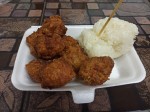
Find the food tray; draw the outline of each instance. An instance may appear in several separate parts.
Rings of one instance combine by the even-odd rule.
[[[27,46],[26,41],[26,37],[30,35],[32,32],[37,30],[40,26],[33,26],[27,30],[24,34],[23,38],[18,51],[14,67],[11,79],[12,83],[17,89],[25,91],[71,91],[72,93],[73,99],[75,103],[88,103],[93,101],[94,99],[95,93],[95,89],[99,88],[103,88],[116,86],[129,84],[133,83],[137,83],[141,81],[145,78],[146,74],[145,70],[134,48],[134,47],[126,54],[114,60],[115,64],[111,74],[110,76],[110,80],[106,81],[103,85],[95,86],[90,86],[82,84],[77,81],[73,81],[69,83],[63,87],[54,89],[45,89],[41,88],[40,84],[32,82],[27,73],[25,67],[26,64],[34,58],[30,53],[29,47]],[[68,25],[70,26],[65,26],[68,28],[67,33],[67,35],[69,35],[75,38],[75,39],[78,38],[81,32],[84,28],[92,28],[92,25]]]

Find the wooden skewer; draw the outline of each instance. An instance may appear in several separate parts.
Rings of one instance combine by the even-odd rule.
[[[106,27],[110,20],[114,15],[117,10],[123,1],[124,0],[119,0],[119,1],[115,7],[113,11],[104,25],[98,34],[100,36]]]

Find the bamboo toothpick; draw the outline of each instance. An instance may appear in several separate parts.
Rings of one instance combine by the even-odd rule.
[[[119,0],[119,1],[115,7],[113,11],[104,25],[98,34],[100,36],[106,27],[110,20],[114,15],[117,10],[123,1],[124,0]]]

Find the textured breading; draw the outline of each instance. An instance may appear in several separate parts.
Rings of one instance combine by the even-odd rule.
[[[108,80],[111,73],[112,69],[114,65],[114,61],[109,57],[105,57],[107,56],[103,57],[96,57],[90,58],[83,63],[80,68],[79,72],[78,76],[79,74],[79,78],[80,76],[82,80],[83,79],[86,84],[93,85],[100,85],[107,81]]]
[[[62,56],[65,60],[66,61],[71,64],[74,68],[77,73],[79,69],[81,64],[84,60],[88,59],[88,57],[83,50],[79,45],[77,41],[71,37],[69,36],[64,38],[63,37],[63,41],[65,45],[65,48],[62,53]]]
[[[45,21],[42,25],[38,30],[27,37],[26,41],[30,49],[31,54],[36,57],[39,58],[41,58],[47,60],[51,59],[58,55],[64,48],[64,45],[61,39],[65,34],[67,29],[64,24],[60,17],[61,16],[53,16],[51,17]]]
[[[54,60],[52,62],[48,63],[47,64],[43,70],[42,75],[42,80],[41,84],[43,88],[57,88],[63,86],[73,79],[75,76],[75,72],[73,70],[72,66],[62,59],[58,59]]]
[[[40,58],[45,59],[49,60],[47,59],[51,59],[59,55],[60,52],[63,51],[64,47],[65,47],[63,41],[62,43],[62,39],[59,35],[55,34],[55,37],[52,38],[46,37],[43,38],[43,36],[39,36],[37,42],[37,44],[35,46],[36,52],[37,50],[37,56]]]
[[[26,38],[26,41],[30,49],[30,51],[33,56],[37,56],[37,53],[35,48],[34,47],[36,44],[36,40],[38,36],[36,32],[34,32]]]
[[[26,69],[31,79],[35,82],[40,83],[41,81],[41,74],[40,73],[42,69],[43,68],[45,63],[41,60],[34,60],[30,61],[26,66]]]
[[[64,24],[60,16],[50,16],[50,18],[46,19],[42,25],[43,30],[43,34],[44,33],[47,35],[52,36],[54,34],[59,34],[61,36],[65,35],[65,34],[67,30],[67,29]]]
[[[64,43],[66,48],[70,46],[78,45],[78,41],[73,38],[74,37],[68,36],[65,35],[63,38],[63,43]]]

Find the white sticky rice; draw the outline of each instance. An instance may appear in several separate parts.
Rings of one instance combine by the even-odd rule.
[[[133,46],[136,36],[137,34],[138,36],[138,30],[137,26],[133,24],[123,20],[121,20],[117,18],[112,18],[101,35],[99,37],[99,32],[107,20],[109,18],[104,18],[106,19],[101,19],[97,22],[94,25],[92,29],[84,29],[81,34],[78,40],[80,44],[85,50],[89,57],[102,56],[110,56],[111,58],[115,58],[119,57],[124,54],[128,52]]]

